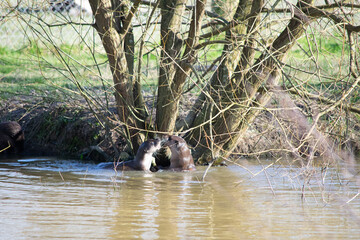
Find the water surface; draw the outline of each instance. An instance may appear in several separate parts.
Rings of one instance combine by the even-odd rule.
[[[360,239],[360,196],[356,196],[359,185],[351,174],[345,178],[339,169],[312,169],[316,171],[303,174],[304,170],[269,160],[239,161],[246,169],[235,165],[211,168],[206,176],[205,181],[201,181],[206,167],[198,167],[197,171],[189,173],[167,172],[148,173],[140,172],[117,172],[98,169],[95,164],[74,161],[44,158],[28,159],[0,159],[0,239],[131,239],[135,238],[146,239]]]

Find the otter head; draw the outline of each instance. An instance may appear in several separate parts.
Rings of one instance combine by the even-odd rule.
[[[161,145],[164,147],[169,147],[171,152],[170,165],[170,169],[177,170],[195,170],[195,168],[192,156],[191,157],[191,152],[185,140],[182,138],[178,136],[167,136],[167,138],[163,144]]]
[[[177,153],[183,151],[185,150],[183,149],[188,149],[186,141],[182,138],[178,136],[167,136],[167,138],[165,138],[165,142],[161,145],[164,147],[169,147],[172,153]]]
[[[144,142],[143,142],[139,148],[138,153],[141,151],[142,152],[146,154],[152,154],[154,153],[161,148],[161,141],[158,139],[150,139]]]
[[[158,139],[149,139],[141,144],[137,152],[135,160],[137,162],[141,165],[143,169],[149,170],[152,162],[153,162],[154,159],[152,155],[161,148],[161,141]]]
[[[24,149],[24,140],[25,142],[24,132],[21,127],[17,122],[11,121],[13,122],[8,122],[0,123],[0,154],[5,148],[10,147],[10,149],[4,152],[14,152],[19,153],[23,151]]]

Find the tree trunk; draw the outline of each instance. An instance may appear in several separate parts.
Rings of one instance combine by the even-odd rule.
[[[235,46],[243,44],[244,40],[242,41],[236,40],[238,35],[244,35],[246,31],[247,20],[244,23],[226,32],[225,39],[235,43],[225,45],[222,52],[220,63],[220,65],[212,76],[210,82],[206,88],[199,96],[184,122],[179,125],[178,128],[193,126],[198,126],[208,120],[210,115],[210,102],[218,102],[222,86],[225,86],[234,72],[236,66],[236,62],[240,59],[241,49]],[[251,2],[244,0],[240,0],[233,18],[236,22],[251,12]],[[186,135],[186,139],[190,141],[195,146],[201,136],[202,128],[197,128]],[[208,124],[203,127],[208,128]],[[219,109],[215,109],[216,112]]]
[[[186,47],[181,59],[179,61],[180,48],[185,43],[176,35],[179,28],[181,17],[186,1],[180,0],[182,1],[173,1],[170,3],[176,3],[174,7],[169,6],[170,0],[168,4],[163,4],[161,34],[163,48],[165,49],[162,53],[162,62],[160,68],[159,84],[157,104],[157,111],[156,124],[159,131],[172,133],[174,130],[178,112],[178,106],[184,84],[191,70],[190,65],[194,63],[197,52],[194,47],[196,46],[199,40],[202,19],[205,11],[206,0],[200,0],[196,1],[196,5],[193,11],[188,37],[185,42],[186,43]]]
[[[202,139],[197,146],[195,150],[194,157],[199,159],[199,162],[206,162],[211,161],[212,156],[218,157],[221,155],[227,157],[236,146],[242,134],[247,130],[248,126],[253,120],[259,112],[258,108],[266,105],[270,98],[271,92],[256,95],[260,87],[265,84],[267,88],[278,82],[279,62],[282,61],[295,42],[304,32],[309,21],[305,14],[300,11],[296,11],[296,13],[287,26],[279,36],[266,51],[257,60],[246,74],[234,74],[234,78],[226,86],[225,91],[220,92],[221,100],[221,108],[223,111],[215,120],[210,121],[212,132],[208,128],[203,131],[204,137],[198,137],[198,139]],[[245,46],[242,57],[236,68],[242,71],[244,66],[246,67],[251,62],[252,54],[248,52],[247,46]],[[253,1],[252,12],[259,11],[255,5],[262,6],[262,0]],[[256,26],[256,19],[253,26],[249,24],[248,33],[252,32],[251,28]],[[209,142],[214,141],[214,149],[210,149]],[[296,6],[301,9],[303,7],[300,1]],[[251,50],[252,41],[247,43]],[[214,103],[207,101],[208,106]],[[312,2],[308,0],[307,3]]]
[[[161,45],[162,49],[161,54],[161,58],[159,70],[158,93],[156,111],[156,129],[165,132],[171,132],[174,127],[173,122],[175,122],[176,118],[175,110],[169,109],[168,105],[173,99],[172,95],[171,84],[174,78],[176,69],[175,65],[178,58],[180,50],[183,44],[183,42],[179,33],[181,25],[182,16],[185,9],[186,0],[162,0],[160,4],[161,10],[161,27],[160,31],[161,37]]]
[[[129,32],[130,27],[126,24],[125,20],[129,20],[131,12],[129,13],[128,17],[125,17],[125,12],[122,6],[122,1],[115,1],[113,6],[111,0],[91,0],[89,1],[95,17],[95,27],[101,39],[109,60],[111,71],[113,75],[114,88],[115,92],[114,92],[119,119],[124,125],[128,137],[131,141],[132,148],[135,154],[143,139],[138,129],[142,129],[144,124],[143,120],[138,117],[136,108],[134,107],[133,86],[129,69],[133,72],[133,67],[129,67],[128,60],[131,64],[131,57],[128,52],[131,51],[131,44],[128,43],[131,41],[131,31]],[[127,42],[127,47],[125,50],[125,42]]]

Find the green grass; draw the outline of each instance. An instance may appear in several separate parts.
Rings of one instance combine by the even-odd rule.
[[[293,84],[295,83],[301,85],[310,91],[318,91],[327,94],[335,94],[340,95],[344,88],[344,81],[347,81],[347,78],[349,70],[349,50],[348,46],[343,44],[343,38],[339,35],[316,35],[308,34],[308,37],[304,36],[298,40],[297,44],[292,49],[287,58],[287,64],[293,66],[302,70],[303,71],[296,71],[287,67],[285,69]],[[286,79],[285,83],[290,86],[290,83]],[[338,80],[342,78],[342,82]]]
[[[58,49],[54,48],[40,48],[36,45],[31,45],[18,50],[14,50],[3,47],[0,48],[0,68],[1,82],[0,97],[7,98],[13,95],[44,95],[44,92],[50,93],[61,89],[66,92],[77,89],[74,80],[78,81],[83,86],[89,88],[102,88],[102,81],[97,77],[89,77],[92,76],[100,76],[93,57],[90,52],[85,46],[77,45],[61,45]],[[111,80],[107,64],[107,59],[105,54],[96,53],[95,57],[103,75]]]
[[[13,95],[31,95],[35,94],[42,95],[58,95],[58,89],[65,95],[77,90],[74,80],[78,81],[86,90],[100,92],[105,84],[106,89],[111,93],[112,76],[107,61],[106,54],[96,51],[93,56],[85,44],[63,44],[55,48],[54,46],[48,47],[32,44],[18,50],[14,50],[4,47],[0,47],[0,70],[1,80],[0,97],[7,98]],[[343,41],[341,37],[321,36],[315,36],[309,35],[308,39],[303,36],[288,55],[287,63],[310,72],[320,72],[324,76],[343,76],[347,71],[347,60],[348,49],[343,49]],[[147,92],[155,93],[157,88],[159,59],[160,51],[156,49],[147,55],[143,56],[142,69],[142,89]],[[288,73],[302,81],[306,81],[306,85],[319,89],[327,89],[335,83],[330,83],[318,76],[286,69]],[[202,64],[208,66],[222,54],[223,44],[207,45],[207,47],[198,52],[198,61]],[[100,75],[105,79],[104,83],[100,79]],[[217,36],[216,39],[222,39],[223,36]],[[135,62],[135,72],[138,66]],[[315,58],[318,64],[313,63]],[[153,48],[148,46],[148,51]],[[207,77],[212,76],[210,72]],[[257,52],[256,57],[261,53]]]
[[[305,37],[301,37],[298,42],[303,48],[303,50],[302,50],[298,48],[296,50],[292,51],[292,54],[302,56],[304,53],[304,51],[309,53],[314,52],[312,53],[330,54],[334,54],[338,56],[342,55],[342,48],[343,44],[342,39],[333,37],[333,38],[329,37],[317,38],[311,37],[308,41]],[[344,53],[348,53],[348,48],[346,48],[345,50],[344,48]]]

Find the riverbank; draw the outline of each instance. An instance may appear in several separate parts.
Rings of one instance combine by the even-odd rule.
[[[111,161],[120,157],[124,159],[130,158],[127,146],[126,141],[120,134],[119,130],[122,126],[113,126],[107,129],[99,122],[99,116],[103,117],[107,114],[115,114],[115,109],[110,113],[98,112],[96,116],[93,111],[89,110],[83,100],[75,100],[68,102],[47,101],[39,98],[18,98],[14,97],[6,100],[2,100],[0,107],[0,122],[11,121],[18,121],[23,128],[25,133],[25,155],[59,156],[80,159],[86,159],[94,161]],[[288,153],[288,147],[286,141],[283,137],[281,130],[273,126],[274,122],[273,116],[264,111],[244,135],[234,155],[238,157],[252,157],[256,156],[275,157]],[[352,129],[354,130],[343,146],[349,147],[353,154],[359,154],[360,150],[359,134],[360,130]]]
[[[13,98],[1,102],[0,111],[0,122],[11,121],[18,121],[23,128],[25,133],[25,148],[24,155],[29,155],[58,156],[85,159],[89,159],[97,161],[105,161],[107,157],[114,156],[114,152],[110,146],[109,139],[105,131],[100,125],[93,113],[74,101],[72,104],[66,103],[41,101],[38,99],[31,100],[28,98],[24,100]],[[122,150],[123,142],[114,131],[113,138],[119,150]],[[105,155],[92,150],[94,146],[98,146],[104,150]]]

